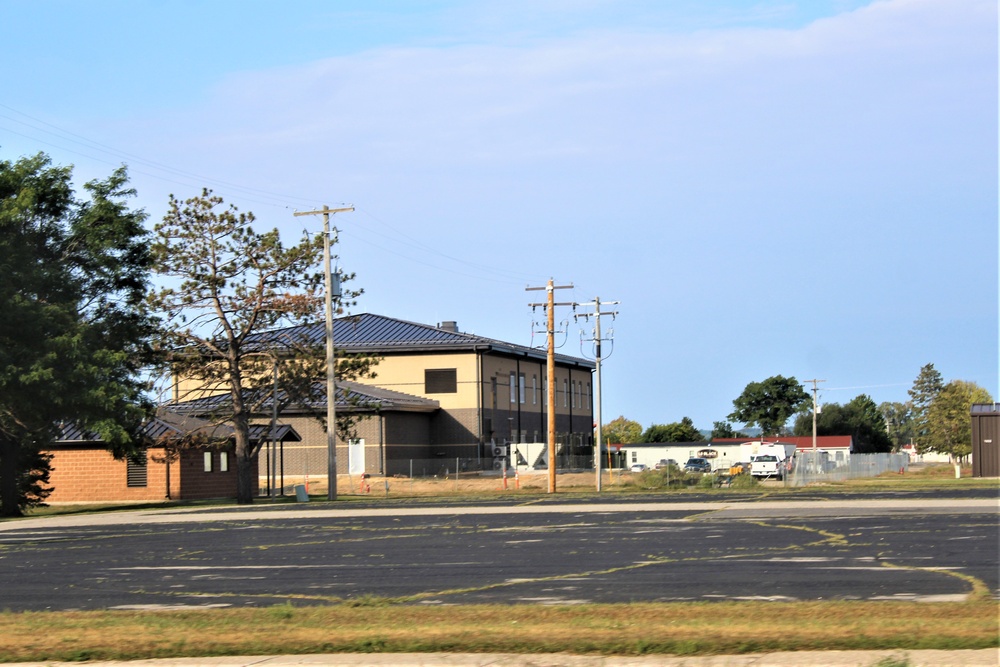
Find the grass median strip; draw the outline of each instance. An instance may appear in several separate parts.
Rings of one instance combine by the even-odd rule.
[[[297,654],[328,652],[562,652],[613,655],[665,654],[694,655],[805,650],[916,649],[978,649],[998,646],[996,600],[961,603],[876,602],[732,602],[556,606],[517,605],[399,606],[373,598],[363,604],[300,608],[289,604],[260,608],[158,611],[33,612],[0,614],[0,661],[113,660],[191,656]]]

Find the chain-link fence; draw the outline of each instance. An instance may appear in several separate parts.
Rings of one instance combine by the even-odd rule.
[[[387,466],[387,475],[395,477],[428,478],[448,477],[454,474],[476,473],[480,474],[493,473],[501,474],[506,466],[507,474],[522,473],[545,473],[548,467],[543,463],[530,466],[525,458],[513,461],[506,457],[490,458],[460,458],[409,459],[390,461]],[[557,455],[556,460],[556,471],[561,472],[576,472],[594,469],[593,455]]]
[[[357,472],[339,475],[339,493],[369,495],[432,495],[436,493],[473,492],[486,488],[503,490],[518,488],[526,481],[542,479],[549,473],[545,464],[530,465],[518,461],[515,451],[515,463],[506,457],[401,459],[386,461],[386,474]],[[909,470],[908,454],[854,454],[838,459],[823,451],[796,451],[790,466],[785,466],[784,486],[805,486],[809,484],[873,477],[886,473],[903,473]],[[280,495],[296,494],[295,487],[302,484],[311,494],[322,493],[326,490],[326,476],[292,476],[283,478],[278,485]],[[556,459],[558,473],[594,472],[593,457],[584,455],[559,455]],[[267,495],[266,482],[262,479],[261,494]]]
[[[907,471],[909,466],[909,456],[905,454],[852,454],[845,460],[833,460],[828,452],[803,450],[795,453],[791,468],[787,473],[786,482],[787,486],[804,486],[811,483],[844,481],[849,479],[870,478],[889,472],[903,473]]]

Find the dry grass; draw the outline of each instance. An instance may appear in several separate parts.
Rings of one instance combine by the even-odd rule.
[[[98,660],[221,655],[300,654],[327,652],[563,652],[612,655],[661,654],[734,654],[763,651],[887,649],[978,649],[998,646],[998,605],[994,600],[970,603],[854,602],[764,603],[740,602],[569,606],[398,606],[371,599],[367,605],[299,608],[285,605],[270,608],[160,612],[0,613],[0,661]]]
[[[999,604],[987,592],[964,603],[871,602],[731,602],[560,606],[421,606],[374,598],[331,606],[136,612],[121,611],[0,613],[0,661],[109,660],[191,656],[341,652],[562,652],[611,655],[664,654],[734,654],[763,651],[893,649],[948,649],[997,647],[1000,642]],[[389,479],[388,498],[439,497],[489,498],[504,495],[538,496],[547,493],[547,475],[532,474],[509,480],[505,491],[500,477]],[[840,483],[825,490],[881,490],[915,488],[958,488],[997,484],[996,480],[954,479],[953,469],[946,465],[917,468],[910,474]],[[563,494],[593,495],[596,484],[592,473],[559,474],[557,488]],[[371,493],[358,493],[358,477],[338,479],[338,496],[345,500],[386,496],[383,479],[372,479]],[[644,493],[639,474],[604,476],[603,493]],[[325,497],[326,487],[312,482],[309,490],[314,496]],[[797,492],[768,485],[762,492]],[[68,506],[47,512],[85,510]],[[727,494],[730,489],[712,489],[710,493]]]
[[[377,498],[434,497],[449,497],[462,496],[475,498],[547,494],[549,477],[543,471],[507,477],[506,483],[497,473],[480,474],[476,473],[434,478],[369,478],[370,491],[361,491],[359,476],[339,476],[338,481],[338,496],[345,499],[365,497]],[[954,471],[950,464],[915,465],[906,474],[888,473],[879,477],[822,483],[824,490],[887,490],[973,488],[998,488],[997,479],[971,478],[971,468],[964,468],[961,479],[954,479]],[[727,487],[716,489],[699,484],[672,486],[668,489],[662,485],[657,472],[638,474],[616,471],[612,473],[605,471],[602,480],[602,494],[631,494],[652,492],[677,494],[711,492],[722,496],[734,492],[744,493],[753,489]],[[557,492],[569,495],[588,495],[596,493],[596,473],[591,472],[561,473],[557,476]],[[785,487],[780,481],[761,482],[756,488],[761,492],[797,494],[810,487]],[[309,484],[309,492],[312,496],[325,497],[327,490],[325,479],[312,479]],[[303,480],[286,480],[290,494],[293,485]]]

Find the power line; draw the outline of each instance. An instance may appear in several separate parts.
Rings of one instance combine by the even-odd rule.
[[[279,193],[240,184],[182,169],[107,145],[25,113],[1,103],[0,107],[27,120],[22,120],[7,114],[0,114],[0,117],[30,129],[76,146],[71,147],[5,127],[6,132],[115,168],[127,161],[130,174],[140,175],[178,186],[189,188],[210,186],[226,198],[274,208],[295,209],[297,204],[320,205],[319,199]],[[421,265],[430,267],[453,275],[502,284],[520,284],[538,278],[502,267],[467,260],[444,253],[421,239],[405,233],[367,210],[360,210],[363,214],[390,230],[391,234],[381,233],[369,227],[363,227],[364,231],[376,234],[385,239],[406,239],[406,248],[419,251],[428,257],[438,257],[465,269],[457,269],[431,259],[423,259],[417,254],[396,250],[355,233],[347,232],[343,235],[382,251]]]

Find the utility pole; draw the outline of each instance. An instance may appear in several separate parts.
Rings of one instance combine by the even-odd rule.
[[[547,375],[548,389],[547,393],[548,427],[547,432],[548,470],[548,493],[556,493],[556,449],[555,442],[556,426],[555,403],[555,389],[556,385],[555,376],[554,344],[555,324],[554,310],[555,306],[575,306],[573,302],[563,303],[555,303],[554,298],[554,290],[559,289],[571,289],[574,285],[556,286],[550,278],[545,287],[527,287],[526,291],[547,290],[547,301],[543,303],[536,303],[528,304],[534,307],[542,306],[546,308],[547,314]]]
[[[812,389],[813,397],[812,426],[812,450],[814,453],[814,457],[817,447],[817,418],[818,406],[817,395],[818,389],[817,385],[821,382],[825,382],[827,380],[814,379],[810,380],[805,381],[814,384]]]
[[[602,339],[600,321],[601,315],[609,315],[613,317],[618,313],[614,311],[601,312],[601,305],[618,305],[619,301],[602,302],[598,296],[593,302],[579,305],[586,306],[594,305],[595,331],[594,335],[595,351],[595,384],[594,406],[595,412],[594,416],[595,422],[595,447],[594,454],[596,477],[596,489],[599,493],[602,489],[601,451],[602,437],[601,384],[601,362],[602,358],[601,347]],[[580,315],[589,318],[589,314]]]
[[[335,371],[335,355],[333,331],[333,279],[331,269],[330,215],[340,212],[354,211],[354,206],[349,206],[332,209],[325,205],[321,210],[294,212],[294,216],[323,214],[324,236],[325,314],[327,394],[327,450],[328,500],[336,500],[337,496],[336,428],[335,413],[336,394]],[[339,295],[339,279],[338,281],[338,297]]]

